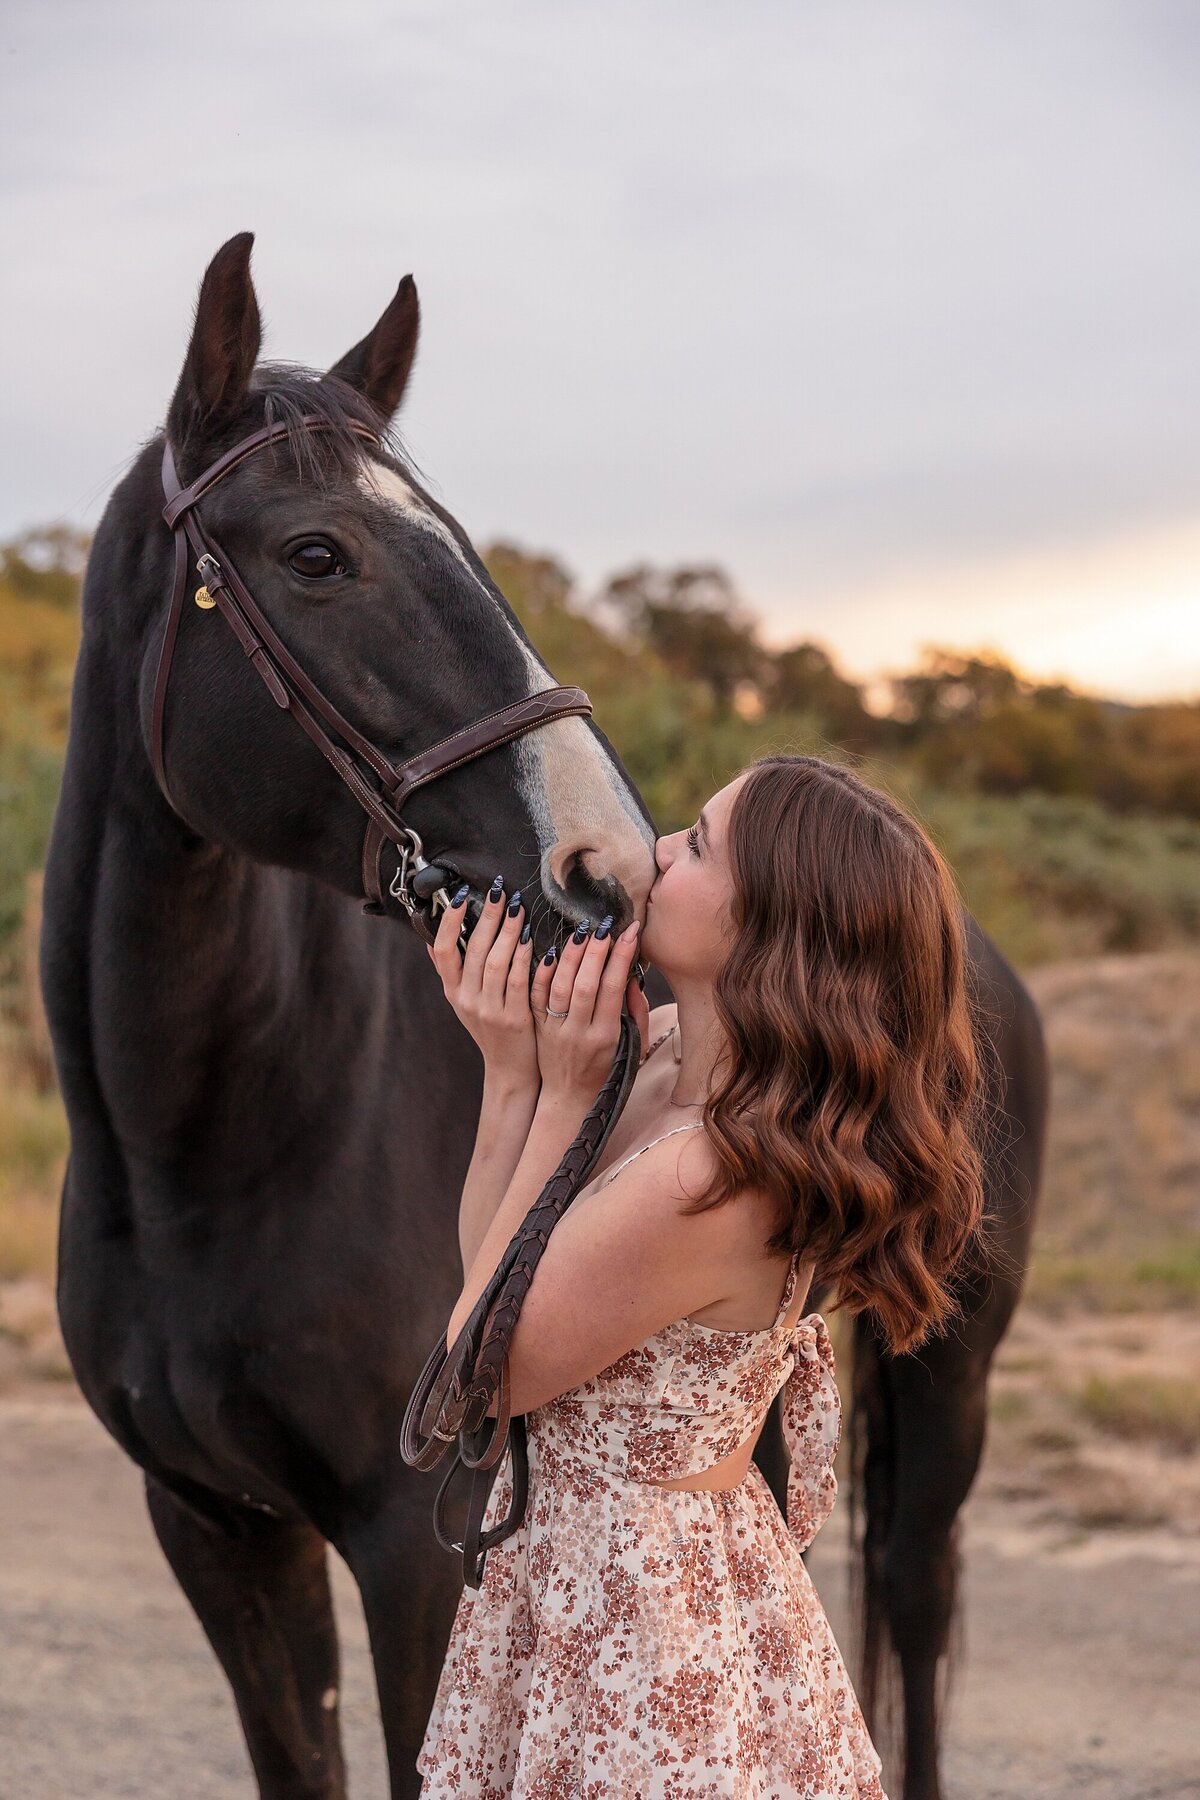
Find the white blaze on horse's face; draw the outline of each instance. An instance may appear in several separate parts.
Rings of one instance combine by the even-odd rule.
[[[555,905],[570,916],[582,916],[578,898],[568,895],[564,883],[578,861],[596,878],[615,878],[624,888],[639,918],[644,917],[645,901],[656,872],[653,856],[655,837],[620,774],[581,717],[554,720],[513,742],[520,793],[538,832],[541,890]],[[360,489],[371,500],[399,512],[408,523],[438,538],[494,606],[495,599],[475,573],[453,533],[395,467],[367,458],[357,475]],[[507,614],[496,608],[526,668],[529,696],[557,685],[546,665],[515,631]],[[516,692],[505,699],[523,698]]]

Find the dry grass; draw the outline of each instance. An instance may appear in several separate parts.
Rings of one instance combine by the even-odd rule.
[[[69,1146],[65,1112],[56,1088],[47,1027],[37,982],[37,945],[41,912],[41,877],[27,880],[21,926],[0,986],[0,1281],[32,1276],[52,1281],[56,1249],[58,1200]]]
[[[1101,958],[1035,968],[1026,978],[1042,1013],[1051,1059],[1052,1107],[1045,1177],[1034,1256],[1025,1298],[1030,1304],[1059,1313],[1079,1307],[1119,1313],[1150,1308],[1192,1308],[1200,1299],[1200,959],[1183,951]]]
[[[1076,1395],[1076,1403],[1084,1416],[1102,1429],[1124,1438],[1153,1441],[1170,1450],[1187,1453],[1200,1449],[1200,1378],[1193,1379],[1145,1376],[1116,1378],[1092,1375]]]
[[[54,1296],[49,1284],[38,1277],[0,1283],[0,1392],[30,1380],[37,1382],[49,1380],[70,1381],[73,1377],[60,1332]]]
[[[1028,1416],[1031,1406],[1031,1401],[1028,1395],[1017,1389],[1009,1387],[993,1386],[989,1394],[989,1416],[994,1421],[1007,1422],[1021,1420]]]
[[[0,1171],[0,1280],[35,1275],[51,1280],[54,1272],[58,1200],[67,1152],[67,1128],[62,1106],[56,1091],[38,1091],[11,1062],[0,1066],[0,1139],[5,1149]]]
[[[1032,970],[1026,977],[1041,1011],[1051,1058],[1052,1104],[1043,1195],[1024,1302],[998,1357],[990,1390],[989,1439],[980,1491],[1002,1501],[1006,1514],[1074,1540],[1095,1532],[1168,1530],[1178,1537],[1200,1533],[1200,1359],[1200,957],[1173,952],[1066,963]]]
[[[1033,1524],[1071,1533],[1168,1527],[1173,1533],[1200,1537],[1200,1461],[1192,1453],[1200,1444],[1200,1314],[1175,1311],[1142,1312],[1117,1321],[1110,1312],[1095,1312],[1079,1306],[1052,1313],[1025,1305],[1019,1311],[994,1365],[989,1391],[989,1430],[980,1491]]]
[[[0,1193],[0,1282],[36,1275],[48,1283],[54,1280],[58,1222],[56,1205],[37,1195]]]
[[[1172,1309],[1193,1308],[1200,1299],[1200,1239],[1183,1241],[1150,1258],[1142,1258],[1114,1251],[1089,1256],[1058,1254],[1053,1246],[1043,1241],[1036,1246],[1024,1292],[1025,1302],[1055,1315],[1074,1308],[1118,1314],[1139,1312],[1149,1307]]]
[[[1041,1426],[1027,1432],[1025,1442],[1031,1451],[1042,1454],[1061,1455],[1077,1451],[1080,1446],[1080,1439],[1077,1433],[1058,1426]]]

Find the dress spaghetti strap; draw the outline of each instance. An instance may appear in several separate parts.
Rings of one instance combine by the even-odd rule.
[[[782,1325],[788,1308],[794,1295],[801,1256],[801,1250],[796,1250],[792,1256],[785,1281],[782,1298],[773,1324],[769,1329],[775,1332]]]

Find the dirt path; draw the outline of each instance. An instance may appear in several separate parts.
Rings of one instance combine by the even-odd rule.
[[[0,1741],[4,1746],[0,1790],[22,1800],[246,1800],[254,1792],[224,1681],[153,1541],[136,1473],[72,1392],[56,1397],[0,1400]],[[1193,1723],[1200,1663],[1200,1551],[1166,1532],[1110,1533],[1063,1540],[1012,1523],[1012,1513],[987,1500],[967,1520],[967,1659],[950,1718],[947,1765],[950,1800],[1185,1800],[1200,1796],[1200,1736]],[[348,1573],[335,1557],[335,1588],[344,1644],[343,1714],[354,1800],[385,1800],[386,1786],[361,1613]],[[832,1523],[813,1568],[837,1629],[842,1621],[843,1550]]]

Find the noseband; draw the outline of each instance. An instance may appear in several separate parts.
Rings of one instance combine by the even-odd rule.
[[[432,780],[554,719],[592,714],[590,699],[580,687],[554,686],[500,708],[395,765],[340,713],[298,664],[246,588],[230,558],[203,525],[198,504],[226,475],[255,453],[301,429],[313,433],[336,429],[329,419],[309,413],[294,424],[274,423],[253,432],[215,461],[186,488],[180,483],[170,442],[164,444],[162,467],[163,516],[174,535],[174,583],[156,671],[152,708],[151,751],[156,778],[166,798],[171,799],[164,756],[166,700],[191,560],[203,583],[193,597],[201,610],[220,610],[277,706],[290,712],[337,773],[367,816],[362,855],[362,876],[367,912],[383,914],[381,858],[385,841],[394,843],[401,862],[387,892],[403,906],[418,933],[429,942],[434,934],[419,902],[430,901],[430,915],[447,900],[438,869],[425,860],[420,836],[400,818],[410,794]],[[365,440],[381,448],[379,435],[363,424],[351,428]]]

